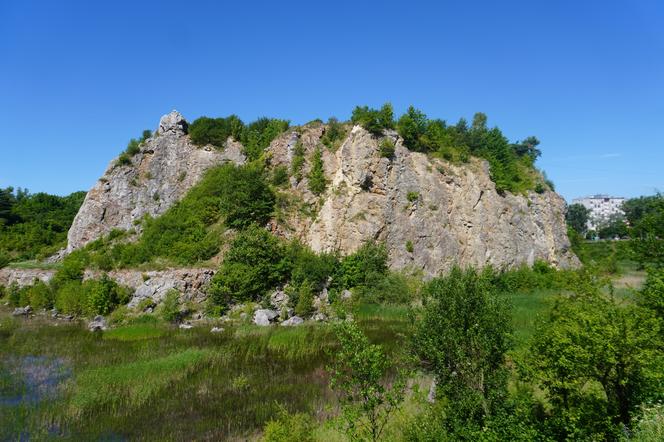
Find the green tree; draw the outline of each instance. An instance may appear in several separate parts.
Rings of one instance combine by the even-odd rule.
[[[448,276],[433,279],[423,290],[424,308],[414,336],[414,349],[421,359],[433,372],[437,381],[436,398],[445,398],[451,406],[445,408],[448,431],[452,434],[459,433],[459,427],[480,426],[501,407],[506,393],[507,371],[505,367],[505,355],[510,345],[509,336],[511,332],[509,309],[504,299],[497,294],[490,272],[479,274],[473,269],[464,270],[454,267]]]
[[[324,171],[322,156],[322,152],[319,147],[314,153],[311,169],[308,176],[308,186],[310,191],[318,196],[324,192],[327,185],[327,181],[325,176]]]
[[[567,207],[567,210],[565,216],[567,225],[573,229],[578,233],[582,235],[587,231],[587,224],[589,216],[590,211],[584,206],[580,204],[572,204]]]
[[[265,229],[255,225],[252,225],[237,235],[219,270],[212,279],[209,291],[214,304],[224,306],[233,301],[257,300],[271,288],[284,280],[289,272],[284,260],[284,248],[278,239]]]
[[[343,258],[338,267],[334,279],[334,283],[341,288],[350,288],[366,284],[374,280],[375,275],[384,275],[387,271],[387,251],[384,245],[369,241],[364,244],[354,253]]]
[[[167,322],[173,322],[177,321],[180,317],[180,293],[175,289],[171,289],[167,292],[162,304],[161,311],[161,315],[163,319]]]
[[[425,114],[412,106],[409,106],[407,112],[400,117],[397,123],[397,131],[402,138],[405,146],[414,151],[425,151],[427,147],[422,143],[421,138],[426,133],[428,120]]]
[[[547,423],[551,436],[559,440],[596,439],[613,439],[623,425],[629,428],[633,414],[643,401],[660,397],[664,392],[661,388],[664,373],[663,356],[658,350],[658,323],[649,311],[635,306],[622,306],[604,295],[592,282],[577,294],[559,297],[545,322],[540,325],[531,349],[530,368],[532,376],[546,392],[552,411]]]
[[[254,164],[238,167],[229,164],[225,166],[224,172],[220,176],[219,184],[223,190],[219,193],[219,207],[227,225],[233,227],[245,227],[252,223],[265,224],[271,215],[275,201],[275,197],[267,182],[264,171],[261,166]]]
[[[339,393],[343,421],[342,428],[351,440],[365,440],[376,441],[380,439],[390,416],[402,406],[405,388],[405,375],[399,372],[388,388],[386,380],[388,371],[392,368],[388,358],[379,345],[370,344],[368,339],[354,322],[344,322],[336,326],[336,333],[340,343],[340,348],[336,354],[336,362],[330,369],[332,373],[330,386]]]

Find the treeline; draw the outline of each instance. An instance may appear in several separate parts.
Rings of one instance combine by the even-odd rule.
[[[376,136],[381,136],[385,130],[396,130],[403,140],[405,146],[414,151],[436,154],[449,161],[460,162],[467,162],[471,155],[489,160],[492,178],[499,193],[506,192],[521,193],[531,189],[543,193],[547,188],[554,190],[551,181],[543,181],[534,168],[534,163],[541,153],[537,148],[540,140],[531,136],[520,142],[510,143],[497,127],[491,128],[487,127],[487,116],[482,113],[476,113],[471,124],[462,118],[454,125],[448,125],[444,120],[430,119],[422,112],[412,106],[408,108],[407,112],[395,120],[392,107],[389,103],[376,110],[365,106],[355,108],[352,114],[351,121],[362,126]]]
[[[403,140],[405,146],[411,150],[433,154],[454,162],[467,162],[472,155],[490,161],[491,175],[498,192],[522,193],[531,189],[541,193],[548,189],[553,190],[553,184],[534,169],[534,163],[541,153],[538,148],[539,140],[533,136],[512,144],[497,127],[491,128],[487,127],[487,115],[476,112],[470,125],[463,117],[454,125],[448,125],[444,120],[430,119],[422,112],[411,106],[406,113],[396,119],[392,107],[389,103],[376,110],[365,106],[358,106],[352,111],[351,122],[360,125],[377,137],[382,137],[386,130],[396,130]],[[249,158],[253,160],[258,159],[274,138],[289,128],[289,122],[277,119],[261,118],[247,125],[236,114],[225,118],[200,117],[189,126],[190,139],[197,145],[211,145],[223,149],[229,137],[241,142]],[[329,118],[321,143],[331,149],[345,132],[344,125],[335,118]],[[395,149],[386,138],[381,145],[381,155],[390,158]]]
[[[40,258],[44,258],[55,252],[66,245],[66,236],[69,228],[85,197],[85,192],[76,192],[64,197],[42,193],[31,194],[25,189],[16,189],[10,188],[0,189],[0,267],[7,264],[11,260],[22,260]]]
[[[589,231],[587,227],[590,211],[580,204],[573,204],[567,207],[566,220],[569,230],[569,235],[573,244],[583,254],[578,245],[583,238],[592,238],[599,237],[600,239],[629,238],[630,253],[624,256],[635,260],[643,267],[651,265],[660,266],[664,265],[664,195],[659,194],[629,199],[623,203],[624,216],[620,215],[613,216],[601,223],[597,231]]]
[[[251,123],[245,124],[236,114],[225,118],[217,118],[201,117],[195,120],[189,127],[189,136],[194,144],[201,146],[210,144],[218,148],[224,148],[229,137],[241,142],[249,159],[254,160],[259,158],[262,153],[269,145],[273,139],[289,128],[289,121],[262,117]]]

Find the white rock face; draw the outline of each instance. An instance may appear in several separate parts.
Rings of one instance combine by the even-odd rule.
[[[385,241],[389,254],[389,265],[396,269],[405,268],[422,269],[426,275],[433,276],[450,269],[453,265],[482,267],[488,265],[505,268],[534,263],[538,258],[561,268],[578,266],[579,261],[571,251],[564,220],[565,202],[558,194],[548,191],[541,194],[531,192],[526,195],[498,194],[491,180],[487,161],[474,158],[468,164],[456,165],[407,150],[396,133],[386,134],[396,141],[395,156],[390,160],[379,155],[379,140],[359,126],[355,126],[339,149],[333,153],[324,148],[324,168],[329,184],[314,220],[304,217],[290,222],[290,229],[274,227],[274,231],[285,236],[299,237],[316,251],[338,251],[344,254],[352,253],[368,240]],[[293,144],[292,135],[288,133],[271,145],[271,154],[278,164],[288,164],[287,148]],[[314,204],[318,198],[307,191],[306,178],[296,188],[304,201]],[[317,142],[310,142],[313,130],[303,132],[300,139],[308,153],[313,151]]]
[[[117,158],[110,164],[103,176],[88,193],[68,233],[68,252],[75,250],[115,229],[139,228],[134,223],[139,221],[144,215],[158,216],[183,197],[190,188],[200,180],[206,170],[213,166],[226,162],[241,164],[247,161],[238,143],[231,141],[223,151],[209,147],[201,148],[193,145],[186,134],[188,124],[178,112],[174,111],[161,118],[156,134],[141,146],[141,151],[132,157],[130,165],[116,165]]]

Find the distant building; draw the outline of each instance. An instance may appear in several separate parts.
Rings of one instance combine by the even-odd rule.
[[[604,222],[614,215],[625,215],[622,206],[626,199],[623,197],[615,197],[599,194],[597,195],[577,198],[572,201],[573,204],[580,204],[587,208],[590,212],[587,226],[589,230],[595,230]]]

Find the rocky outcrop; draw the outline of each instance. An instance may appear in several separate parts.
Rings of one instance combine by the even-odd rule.
[[[49,282],[56,270],[44,269],[20,269],[7,267],[0,269],[0,285],[7,287],[15,283],[20,287],[34,284],[34,282],[38,280],[44,282]]]
[[[200,302],[206,298],[205,289],[214,274],[213,270],[204,268],[190,269],[174,269],[142,272],[134,270],[125,270],[111,271],[106,274],[119,283],[132,289],[134,293],[128,305],[133,308],[148,298],[156,304],[163,300],[169,290],[174,289],[180,293],[180,301]],[[100,272],[86,271],[83,279],[96,278],[101,276]]]
[[[406,149],[396,132],[385,133],[395,142],[395,155],[390,159],[379,155],[379,139],[358,126],[352,128],[339,148],[335,152],[320,144],[326,125],[316,123],[284,133],[270,144],[266,156],[271,167],[284,166],[290,170],[297,151],[304,152],[305,160],[298,178],[292,176],[287,189],[281,191],[279,212],[269,226],[274,233],[289,238],[298,238],[317,251],[336,251],[342,254],[352,253],[367,240],[379,240],[387,245],[390,266],[395,269],[407,268],[418,269],[430,277],[450,269],[453,265],[506,268],[545,260],[560,268],[575,267],[579,262],[570,249],[564,221],[565,202],[557,193],[549,191],[519,195],[497,193],[486,161],[473,157],[469,163],[457,165]],[[69,232],[69,252],[115,228],[130,229],[145,215],[157,216],[182,197],[201,177],[208,167],[227,161],[245,163],[242,146],[230,139],[223,151],[193,146],[187,134],[187,123],[177,111],[162,117],[156,135],[144,143],[129,165],[112,165],[88,194]],[[328,186],[323,195],[314,195],[309,191],[307,178],[315,149],[321,149]],[[146,296],[159,298],[164,291],[144,288]]]
[[[406,149],[396,133],[387,134],[396,144],[394,158],[384,158],[379,155],[379,140],[357,125],[335,153],[325,150],[323,157],[329,185],[314,219],[302,217],[288,225],[289,229],[273,229],[284,235],[299,237],[316,251],[338,251],[342,254],[352,253],[368,239],[386,242],[391,267],[420,269],[430,276],[450,269],[454,264],[479,267],[490,265],[500,268],[513,267],[540,259],[562,268],[578,266],[577,257],[571,252],[564,221],[565,202],[558,194],[548,191],[541,194],[531,192],[526,195],[498,194],[491,179],[487,162],[474,157],[469,164],[456,165]],[[287,151],[296,141],[297,134],[288,134],[272,145],[272,158],[284,163],[288,161]],[[319,199],[306,190],[306,179],[293,186],[305,202],[314,203]],[[307,152],[313,151],[305,133],[299,137]]]
[[[176,289],[180,294],[181,301],[200,302],[206,298],[206,288],[214,273],[213,269],[199,268],[192,269],[182,268],[157,271],[121,270],[106,272],[109,277],[115,280],[120,284],[129,287],[134,293],[128,306],[133,307],[146,299],[150,299],[155,303],[161,302],[170,289]],[[52,270],[20,269],[5,268],[0,270],[0,285],[8,286],[15,282],[21,287],[33,284],[37,279],[48,283],[56,271]],[[84,274],[84,280],[102,277],[102,272],[88,270]]]
[[[157,216],[164,212],[184,195],[193,185],[197,183],[208,168],[225,162],[244,163],[246,159],[239,144],[231,141],[222,152],[210,146],[203,148],[193,145],[187,135],[187,123],[178,112],[174,111],[162,117],[155,135],[142,144],[139,152],[131,158],[131,164],[121,165],[115,160],[110,164],[102,177],[88,193],[68,233],[68,252],[81,247],[115,229],[139,229],[138,221],[146,215]]]

